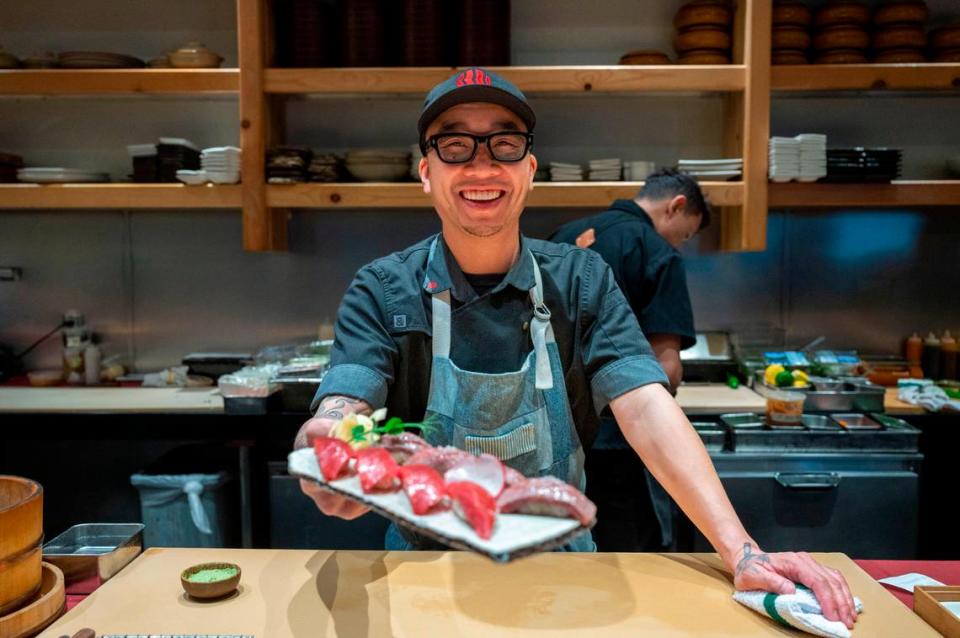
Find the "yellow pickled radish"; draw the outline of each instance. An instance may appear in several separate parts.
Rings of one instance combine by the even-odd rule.
[[[375,422],[368,416],[360,414],[349,414],[336,425],[331,432],[331,436],[346,441],[355,449],[360,449],[368,447],[379,437],[371,431],[375,428]],[[362,426],[364,434],[362,440],[355,440],[353,431],[356,426]]]
[[[805,387],[809,384],[807,382],[799,379],[795,379],[793,383],[793,387]]]

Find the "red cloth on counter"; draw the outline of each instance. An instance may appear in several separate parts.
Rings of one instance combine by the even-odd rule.
[[[875,579],[885,578],[910,573],[919,573],[939,581],[947,585],[960,585],[960,561],[887,560],[868,560],[854,559],[855,563],[868,574]],[[885,589],[911,609],[913,609],[913,593],[909,592],[881,583]]]

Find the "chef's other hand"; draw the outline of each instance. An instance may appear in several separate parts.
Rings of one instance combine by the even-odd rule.
[[[735,558],[734,585],[736,590],[762,590],[782,594],[796,593],[794,583],[800,583],[811,589],[822,607],[824,617],[832,621],[841,621],[851,630],[857,617],[852,595],[843,574],[837,570],[818,563],[807,553],[799,552],[765,553],[752,543],[745,543]]]

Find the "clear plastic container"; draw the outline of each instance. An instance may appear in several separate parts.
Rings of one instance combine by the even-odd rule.
[[[768,391],[766,402],[766,413],[768,424],[775,425],[789,425],[802,426],[803,407],[806,395],[800,392],[780,391]]]

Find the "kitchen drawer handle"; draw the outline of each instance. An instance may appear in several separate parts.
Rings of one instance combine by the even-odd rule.
[[[838,473],[802,474],[795,474],[777,473],[775,476],[776,481],[784,488],[798,490],[830,490],[839,487],[841,477]]]

